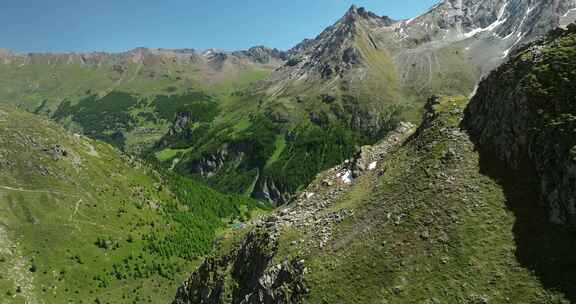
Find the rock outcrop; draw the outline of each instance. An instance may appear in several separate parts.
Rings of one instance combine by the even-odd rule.
[[[254,230],[247,235],[242,245],[231,253],[218,258],[209,258],[199,268],[178,290],[173,304],[216,304],[223,303],[246,304],[270,304],[275,303],[292,304],[301,303],[303,295],[308,291],[303,280],[303,275],[306,270],[303,260],[296,258],[276,264],[272,262],[278,248],[278,242],[263,230]]]
[[[549,205],[551,221],[576,227],[576,72],[576,25],[571,25],[568,30],[559,29],[551,33],[544,39],[529,45],[516,52],[509,61],[482,81],[466,112],[466,117],[462,125],[469,131],[479,147],[494,154],[502,160],[507,162],[511,169],[535,173],[534,179],[538,180],[543,200]]]

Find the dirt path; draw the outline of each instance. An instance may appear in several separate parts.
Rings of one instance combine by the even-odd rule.
[[[30,193],[42,193],[57,194],[67,196],[78,196],[76,195],[72,195],[68,193],[58,191],[50,190],[34,190],[21,188],[17,188],[9,186],[6,186],[0,185],[0,189],[4,189],[4,190],[21,192]]]

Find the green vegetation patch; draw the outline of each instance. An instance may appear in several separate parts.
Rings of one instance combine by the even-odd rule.
[[[226,218],[231,222],[238,221],[242,222],[249,219],[251,212],[258,208],[266,208],[268,207],[249,198],[236,195],[226,195],[217,192],[199,182],[182,177],[176,174],[167,173],[168,177],[167,184],[170,189],[178,199],[178,204],[170,204],[165,207],[165,212],[172,223],[168,229],[161,227],[145,238],[150,242],[148,249],[152,252],[167,258],[176,256],[188,260],[193,260],[207,254],[213,250],[213,243],[217,230],[227,225],[221,220]]]
[[[125,140],[122,130],[130,131],[134,125],[135,121],[130,113],[131,109],[137,105],[138,100],[135,96],[121,92],[112,92],[101,98],[93,94],[73,105],[70,101],[63,102],[53,114],[53,118],[60,120],[70,117],[74,122],[80,126],[85,134],[90,137],[108,142],[120,148],[124,146]]]
[[[211,122],[218,113],[218,105],[214,102],[210,96],[200,92],[194,92],[190,91],[183,95],[162,95],[156,96],[153,102],[153,105],[159,117],[168,121],[173,121],[178,113],[189,113],[193,122]]]

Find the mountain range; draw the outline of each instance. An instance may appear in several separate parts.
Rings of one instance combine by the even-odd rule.
[[[0,239],[8,250],[0,251],[0,287],[10,291],[0,296],[0,302],[53,303],[86,299],[99,303],[149,302],[210,303],[569,303],[576,300],[572,229],[576,222],[574,202],[574,81],[576,0],[444,0],[417,17],[398,21],[353,5],[339,20],[312,39],[305,39],[287,52],[260,46],[241,51],[139,48],[122,53],[19,54],[0,48],[0,164],[2,183],[0,190]]]

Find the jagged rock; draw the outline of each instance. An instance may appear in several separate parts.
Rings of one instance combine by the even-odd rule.
[[[300,58],[292,57],[294,58],[290,58],[286,63],[286,65],[292,67],[297,65],[303,60]]]
[[[294,304],[301,303],[303,296],[308,292],[303,277],[306,270],[304,260],[297,258],[285,261],[280,264],[271,265],[272,259],[278,248],[278,244],[270,234],[260,230],[256,230],[249,233],[242,245],[230,254],[217,259],[213,258],[207,259],[200,267],[178,290],[173,304],[209,304],[223,303],[225,298],[231,299],[231,303],[240,304],[270,304],[277,303]],[[225,272],[230,269],[230,275],[235,284],[225,284]]]
[[[172,125],[172,126],[169,131],[169,135],[173,136],[178,134],[185,130],[188,126],[192,119],[192,117],[191,113],[187,112],[178,112],[176,116]]]
[[[259,180],[257,184],[257,188],[252,194],[255,198],[267,201],[274,204],[283,204],[290,200],[291,195],[287,193],[284,193],[278,189],[275,183],[271,179],[267,179],[263,181]]]
[[[256,46],[250,48],[246,51],[240,51],[231,53],[234,55],[241,56],[245,56],[252,59],[256,62],[263,64],[267,64],[275,60],[280,61],[287,60],[287,53],[274,48],[274,49],[269,48],[264,46]]]

